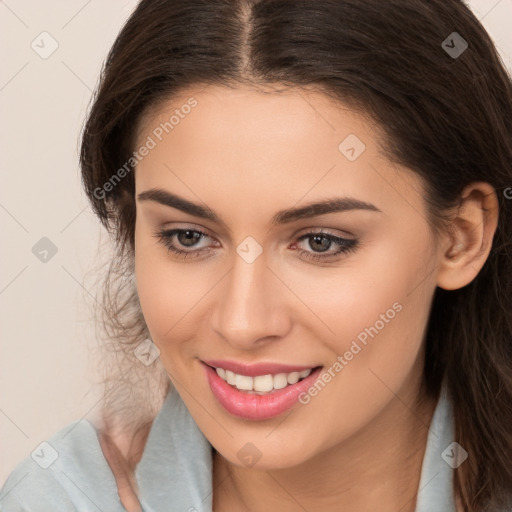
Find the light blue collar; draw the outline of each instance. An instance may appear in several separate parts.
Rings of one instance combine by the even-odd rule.
[[[145,512],[160,512],[166,510],[189,512],[212,512],[212,447],[197,426],[176,390],[171,388],[158,415],[153,422],[142,457],[136,468],[135,475],[139,484],[139,500]]]
[[[447,393],[447,388],[443,385],[440,395],[439,400],[430,424],[417,497],[415,512],[456,512],[453,490],[453,470],[464,461],[465,455],[463,448],[455,444],[454,435],[454,421],[451,403]]]
[[[171,388],[159,413],[153,423],[143,454],[135,473],[139,486],[139,496],[144,512],[159,512],[165,510],[179,510],[185,512],[212,512],[212,447],[197,426],[177,392]],[[417,498],[416,512],[455,512],[455,507],[452,486],[452,478],[453,468],[464,453],[454,446],[452,408],[444,386],[443,388],[430,425]]]

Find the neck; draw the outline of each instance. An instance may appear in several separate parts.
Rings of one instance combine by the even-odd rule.
[[[323,452],[295,467],[278,470],[258,470],[241,467],[233,464],[216,452],[213,461],[213,510],[262,512],[270,510],[290,511],[311,510],[362,512],[378,510],[384,512],[414,512],[429,426],[438,400],[425,397],[419,404],[406,393],[395,397],[374,421],[349,439],[328,451]]]

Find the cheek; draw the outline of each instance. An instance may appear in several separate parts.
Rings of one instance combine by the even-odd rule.
[[[340,355],[346,354],[351,366],[360,369],[362,378],[369,367],[381,369],[387,373],[396,371],[397,365],[402,365],[404,372],[413,364],[421,345],[435,285],[432,268],[435,264],[432,247],[428,245],[428,233],[417,229],[412,237],[410,233],[396,234],[392,237],[373,242],[359,252],[352,255],[336,269],[326,268],[302,273],[300,279],[294,278],[294,291],[309,308],[302,320],[309,318],[309,327],[330,349],[334,361]]]
[[[180,311],[187,301],[187,297],[192,287],[183,286],[184,282],[180,282],[179,276],[165,261],[165,252],[159,245],[155,247],[155,242],[147,241],[150,236],[143,237],[136,232],[135,255],[135,275],[139,300],[146,324],[151,335],[152,340],[160,350],[162,359],[167,348],[162,341],[170,336],[180,316]]]
[[[311,320],[307,325],[315,338],[328,347],[331,357],[326,362],[324,371],[329,374],[324,392],[312,388],[303,403],[309,402],[302,411],[301,428],[317,428],[312,410],[322,411],[324,425],[333,425],[334,431],[329,441],[323,440],[327,448],[333,439],[342,439],[351,435],[378,414],[395,395],[403,396],[413,389],[422,372],[421,348],[435,284],[431,270],[433,255],[425,245],[425,237],[422,242],[413,238],[394,239],[386,243],[375,244],[375,248],[354,259],[338,272],[333,272],[322,281],[317,274],[313,280],[307,273],[295,282],[302,286],[298,293],[306,294],[313,288],[317,293],[310,293],[304,300],[312,311],[317,312],[321,320]],[[297,427],[297,437],[301,430]],[[308,312],[308,318],[314,317]]]
[[[294,300],[284,286],[282,300],[289,303],[283,310],[293,317],[293,322],[306,338],[317,340],[320,353],[335,360],[337,356],[347,354],[351,367],[391,369],[396,368],[397,361],[403,361],[404,368],[413,360],[420,346],[422,329],[427,319],[429,300],[428,293],[421,293],[425,286],[431,286],[424,278],[431,265],[431,255],[426,246],[427,235],[415,226],[414,235],[404,232],[372,241],[358,252],[351,254],[336,267],[319,267],[312,264],[294,265],[274,262],[273,271],[278,273],[283,282],[293,284]],[[135,269],[139,298],[144,316],[153,341],[160,349],[162,359],[173,365],[190,362],[201,325],[208,331],[208,325],[203,323],[211,312],[211,301],[216,292],[215,287],[223,273],[217,264],[200,261],[196,263],[177,263],[168,256],[165,249],[147,234],[136,231],[136,246]],[[314,348],[307,351],[309,357]]]
[[[218,274],[205,265],[181,264],[171,261],[164,248],[142,239],[138,245],[136,238],[135,269],[138,295],[143,315],[152,339],[161,352],[161,360],[170,372],[177,364],[190,362],[195,343],[186,343],[197,338],[198,316],[204,317],[206,302],[205,298],[217,279]],[[175,357],[178,352],[182,353],[180,357]]]

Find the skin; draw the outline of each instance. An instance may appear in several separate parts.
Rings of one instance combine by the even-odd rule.
[[[427,435],[437,400],[423,397],[421,387],[425,328],[435,287],[455,289],[466,285],[477,275],[488,255],[497,224],[498,206],[494,189],[486,183],[474,183],[463,191],[461,208],[453,212],[451,228],[435,238],[427,221],[422,184],[417,175],[386,160],[379,150],[377,129],[371,121],[315,91],[300,89],[281,92],[212,86],[188,90],[145,118],[139,128],[138,145],[193,95],[199,104],[136,165],[136,195],[153,188],[163,189],[212,209],[225,222],[221,225],[148,200],[136,200],[135,267],[137,288],[144,316],[164,366],[199,428],[218,452],[213,459],[214,510],[230,511],[307,510],[345,511],[414,511]],[[254,422],[237,418],[223,409],[209,389],[200,359],[232,359],[248,363],[273,362],[330,368],[338,355],[346,353],[355,338],[397,302],[403,309],[306,405],[297,404],[291,411],[272,419]],[[374,204],[381,212],[355,210],[302,219],[285,226],[272,226],[271,219],[277,211],[328,198],[346,196]],[[312,238],[297,241],[308,230],[359,240],[357,249],[321,263],[305,259],[296,249],[315,255],[322,254]],[[170,252],[154,233],[163,228],[197,229],[209,235],[191,246],[183,245],[184,238],[174,237],[173,244],[183,250],[207,248],[199,257],[185,259]],[[350,134],[355,134],[367,147],[355,161],[349,161],[337,147]],[[253,263],[246,263],[235,250],[248,235],[254,238],[264,251]],[[262,456],[253,467],[246,467],[236,454],[250,441]],[[130,485],[119,492],[127,510],[137,510]],[[115,476],[128,483],[125,467]],[[338,247],[333,243],[326,253],[333,254]]]

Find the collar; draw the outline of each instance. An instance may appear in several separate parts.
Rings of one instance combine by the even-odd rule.
[[[453,489],[453,470],[465,461],[468,453],[454,440],[454,420],[452,406],[448,394],[447,386],[443,383],[439,399],[430,424],[417,497],[415,512],[456,512]]]
[[[212,447],[197,426],[177,391],[171,387],[158,414],[153,422],[142,457],[134,472],[139,485],[139,500],[144,512],[159,512],[165,510],[180,510],[184,512],[212,512]]]
[[[139,498],[144,512],[157,512],[172,509],[187,512],[212,512],[212,447],[195,423],[177,391],[171,387],[160,411],[153,422],[143,454],[135,472],[139,487]],[[443,384],[438,402],[430,424],[417,497],[415,512],[456,512],[452,487],[452,472],[465,453],[453,443],[453,414],[446,388]]]

